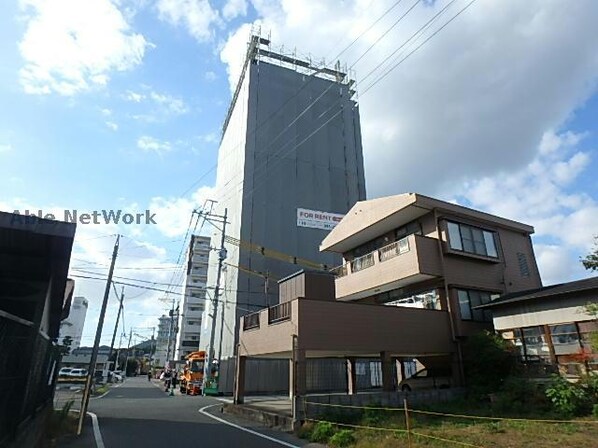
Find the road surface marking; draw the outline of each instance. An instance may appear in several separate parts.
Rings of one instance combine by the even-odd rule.
[[[89,412],[86,413],[91,416],[94,435],[95,440],[97,448],[105,448],[101,434],[99,426],[99,422],[96,414]]]
[[[221,418],[206,412],[206,409],[220,405],[218,404],[211,405],[205,406],[198,410],[201,414],[227,425],[246,432],[271,441],[290,448],[301,448],[297,445],[295,445],[258,432],[233,423],[227,421]]]

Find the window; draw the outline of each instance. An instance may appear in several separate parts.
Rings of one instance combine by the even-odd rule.
[[[447,226],[449,239],[449,245],[451,249],[468,253],[496,258],[498,257],[495,240],[494,232],[484,230],[468,225],[451,222],[447,222]]]
[[[472,309],[478,306],[489,303],[491,300],[491,294],[487,292],[472,290],[458,290],[458,298],[461,315],[462,320],[471,320],[481,322],[492,322],[492,313],[488,310],[480,310]]]
[[[573,323],[566,324],[554,325],[549,326],[552,341],[556,355],[561,355],[578,353],[581,348],[579,336],[576,325]]]
[[[426,309],[439,310],[441,309],[440,300],[437,290],[431,290],[409,296],[400,295],[400,289],[397,290],[393,290],[378,296],[378,300],[384,302],[384,305],[402,307]]]
[[[189,311],[203,311],[204,307],[202,306],[190,306],[189,309]]]

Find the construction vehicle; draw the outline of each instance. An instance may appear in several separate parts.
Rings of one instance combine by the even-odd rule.
[[[186,363],[179,378],[179,389],[181,393],[185,393],[189,395],[200,395],[203,384],[204,369],[204,365],[206,357],[206,351],[195,351],[185,357]]]

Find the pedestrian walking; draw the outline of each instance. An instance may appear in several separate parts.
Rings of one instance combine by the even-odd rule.
[[[173,373],[169,370],[166,370],[164,373],[165,391],[166,392],[168,392],[171,384],[172,374]]]
[[[149,371],[147,372],[148,382],[151,381],[152,375],[151,371]]]

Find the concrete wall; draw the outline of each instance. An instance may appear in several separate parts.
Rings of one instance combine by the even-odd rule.
[[[297,227],[297,207],[345,214],[355,202],[366,198],[358,107],[350,98],[347,86],[322,79],[309,77],[291,70],[259,61],[250,66],[220,148],[216,200],[218,213],[228,206],[229,220],[227,234],[244,241],[331,266],[340,264],[340,255],[318,252],[319,245],[327,230]],[[272,275],[268,294],[264,290],[264,279],[229,267],[224,282],[228,291],[224,299],[236,305],[226,309],[222,358],[233,356],[238,332],[237,324],[241,316],[266,305],[278,304],[278,289],[274,281],[297,271],[297,265],[265,257],[260,254],[228,245],[228,263]],[[339,115],[311,136],[313,132],[338,111]],[[209,273],[208,284],[215,284],[215,269]],[[205,319],[205,334],[209,334],[210,319]],[[220,330],[219,319],[216,334],[217,348]],[[212,253],[211,264],[215,264],[217,254]],[[311,107],[306,109],[321,95],[321,99]],[[297,119],[298,115],[307,109],[305,113]],[[208,339],[202,334],[203,342]]]

